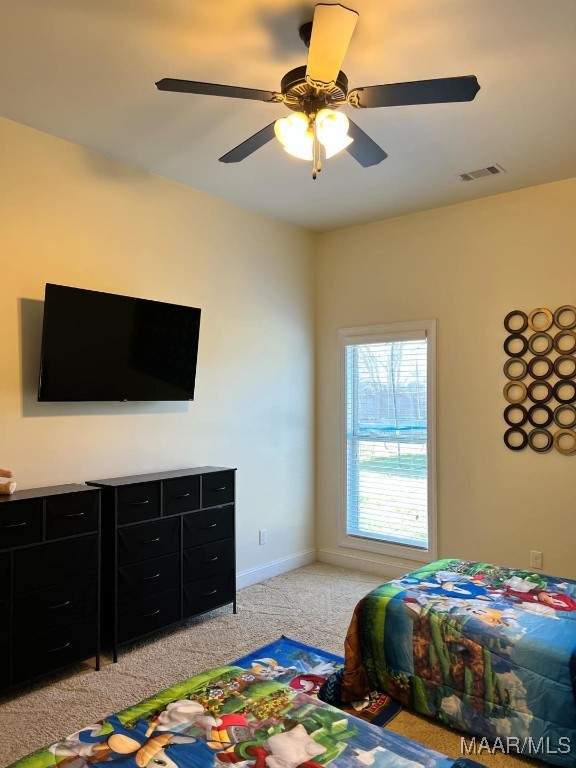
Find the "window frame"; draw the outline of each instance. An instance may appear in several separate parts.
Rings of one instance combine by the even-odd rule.
[[[339,384],[339,470],[340,474],[339,513],[339,546],[397,557],[402,559],[424,563],[433,562],[437,557],[437,484],[436,461],[436,319],[389,323],[366,326],[341,328],[338,332]],[[404,335],[415,332],[425,332],[427,341],[427,457],[428,485],[427,489],[428,519],[428,548],[424,549],[347,534],[347,447],[346,348],[351,345],[404,340]]]

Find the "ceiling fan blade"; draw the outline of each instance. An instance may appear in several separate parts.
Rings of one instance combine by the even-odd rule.
[[[236,98],[257,100],[267,102],[275,102],[282,101],[282,95],[276,92],[225,85],[169,78],[164,78],[156,83],[158,90],[165,91],[184,93],[198,94]]]
[[[455,77],[400,83],[370,86],[351,90],[348,95],[348,101],[351,105],[360,108],[367,108],[455,102],[472,101],[480,89],[476,76]]]
[[[357,12],[339,4],[327,4],[321,3],[316,5],[313,22],[308,56],[306,76],[308,81],[315,87],[322,88],[336,81],[351,40],[358,18]]]
[[[383,160],[387,158],[388,154],[372,139],[355,123],[349,119],[349,127],[348,134],[354,141],[346,148],[349,154],[359,163],[364,167],[369,167],[378,164]]]
[[[275,122],[272,122],[264,128],[259,131],[218,159],[222,163],[233,163],[242,161],[251,154],[263,146],[276,136],[274,129]]]

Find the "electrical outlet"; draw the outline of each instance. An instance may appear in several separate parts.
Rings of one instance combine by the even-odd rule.
[[[260,529],[259,532],[259,545],[263,545],[267,544],[268,538],[268,536],[267,529]]]
[[[541,551],[536,551],[532,550],[534,551],[530,551],[530,567],[536,569],[542,569],[542,561],[543,557]]]

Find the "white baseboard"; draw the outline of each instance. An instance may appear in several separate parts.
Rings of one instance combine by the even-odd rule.
[[[312,563],[317,560],[316,549],[309,549],[301,553],[276,560],[238,573],[236,579],[237,589],[243,588],[267,579]]]
[[[317,560],[326,563],[341,567],[354,569],[381,576],[383,583],[388,580],[400,577],[417,567],[417,564],[407,565],[380,560],[364,555],[343,553],[340,551],[329,549],[320,548],[316,550],[317,552]]]

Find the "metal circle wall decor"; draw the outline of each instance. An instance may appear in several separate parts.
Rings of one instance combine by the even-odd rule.
[[[528,435],[524,430],[518,427],[513,427],[506,430],[504,437],[504,442],[508,448],[514,451],[519,451],[524,449],[528,443]],[[520,436],[520,442],[516,444],[512,442],[512,438],[516,436]]]
[[[529,384],[527,391],[528,397],[533,403],[538,404],[548,403],[554,397],[554,389],[551,384],[545,381],[535,380]],[[544,390],[544,394],[542,394],[542,390]],[[518,384],[518,381],[513,383]]]
[[[518,310],[513,310],[507,314],[504,320],[504,326],[510,334],[516,334],[523,333],[528,326],[528,317],[525,312]],[[515,321],[515,318],[519,318],[520,322]],[[517,328],[513,326],[517,324]]]
[[[562,404],[573,404],[576,400],[576,381],[563,379],[557,382],[554,386],[554,397]]]
[[[571,330],[561,330],[554,338],[554,349],[561,355],[572,355],[576,350],[576,333]],[[565,339],[569,339],[570,342],[566,347],[563,343]]]
[[[570,330],[576,328],[576,307],[572,305],[563,305],[554,312],[554,322],[556,326],[562,330]],[[562,317],[568,315],[568,321],[562,321]]]
[[[525,377],[528,369],[528,365],[524,359],[520,357],[512,357],[507,359],[504,365],[504,373],[509,380],[515,380],[513,381],[521,380]],[[513,373],[513,369],[516,369],[516,373]]]
[[[528,409],[528,419],[533,426],[537,428],[546,428],[553,422],[554,416],[552,409],[545,405],[541,404],[536,404]],[[542,413],[545,418],[540,418]]]
[[[545,307],[537,307],[529,311],[514,309],[506,314],[503,324],[507,334],[502,346],[507,357],[502,367],[506,380],[503,391],[507,404],[504,410],[504,420],[507,426],[504,436],[504,443],[511,450],[517,452],[529,448],[537,453],[547,453],[553,448],[562,455],[576,455],[576,304],[563,304],[553,311]]]
[[[504,350],[509,357],[522,357],[526,352],[528,348],[528,342],[526,338],[520,334],[516,333],[512,333],[504,340]],[[520,343],[520,348],[515,350],[511,348],[516,343]]]
[[[504,388],[504,398],[511,404],[518,404],[524,402],[527,396],[527,387],[522,381],[509,381]]]
[[[576,408],[572,405],[568,404],[564,404],[557,407],[554,412],[553,417],[555,424],[562,429],[562,428],[571,429],[576,425]],[[565,420],[565,414],[570,416]],[[509,406],[505,410],[505,412],[512,406]],[[509,423],[508,421],[505,416],[507,423]]]
[[[528,443],[531,449],[539,453],[544,453],[549,451],[553,445],[553,437],[551,433],[545,429],[539,427],[532,430],[528,435]],[[539,443],[539,438],[544,438],[544,443]]]
[[[533,378],[539,380],[544,380],[550,377],[554,370],[554,365],[548,356],[535,356],[528,362],[528,371]],[[545,366],[545,370],[543,372],[541,366]]]
[[[554,321],[553,313],[548,308],[536,308],[529,313],[528,320],[528,324],[531,329],[536,332],[543,332],[548,330],[552,325]],[[539,316],[543,316],[545,321],[536,322],[536,321]]]
[[[528,421],[528,410],[523,406],[519,404],[509,404],[504,411],[504,418],[507,424],[511,427],[521,427]],[[517,413],[519,414],[519,419],[513,416]],[[535,407],[543,407],[541,406],[532,406]]]
[[[527,343],[529,351],[534,355],[540,356],[549,354],[553,349],[554,345],[552,336],[550,334],[543,332],[534,333],[529,339]]]
[[[573,429],[561,428],[554,435],[554,447],[562,454],[568,455],[576,453],[576,433]],[[563,436],[570,438],[567,446],[566,441],[562,441]]]
[[[561,379],[573,379],[576,375],[576,358],[572,355],[559,355],[554,362],[554,372],[557,377]],[[566,371],[566,365],[572,366]]]

